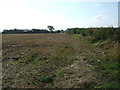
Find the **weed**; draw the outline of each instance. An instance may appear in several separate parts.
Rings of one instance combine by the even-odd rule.
[[[49,83],[53,82],[53,79],[51,75],[41,75],[38,77],[38,81],[42,83]]]
[[[97,65],[95,69],[101,74],[101,77],[98,78],[102,81],[99,81],[103,83],[100,85],[100,88],[117,88],[118,86],[118,62],[114,61],[112,61],[107,58],[107,62],[106,60],[102,60],[104,61],[98,65]]]
[[[56,55],[54,55],[53,58],[58,60],[66,58],[65,57],[65,56],[58,54]]]
[[[110,82],[105,84],[102,84],[98,87],[101,88],[119,88],[118,83],[117,81],[117,84],[115,80],[114,82]]]

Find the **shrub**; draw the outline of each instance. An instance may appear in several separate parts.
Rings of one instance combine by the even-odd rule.
[[[101,27],[103,28],[70,28],[66,30],[66,33],[71,34],[80,34],[84,36],[89,36],[94,37],[94,40],[97,41],[110,39],[116,41],[118,41],[119,40],[120,28],[107,27],[105,28]]]

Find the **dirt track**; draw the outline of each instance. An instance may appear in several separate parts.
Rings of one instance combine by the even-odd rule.
[[[96,72],[92,70],[91,70],[93,63],[91,62],[94,62],[99,63],[100,59],[98,58],[102,57],[106,56],[105,55],[103,51],[87,43],[83,40],[74,38],[69,35],[63,34],[8,34],[4,34],[2,37],[2,42],[3,48],[2,46],[3,52],[3,87],[22,88],[26,88],[53,87],[60,87],[69,88],[73,87],[77,88],[94,87],[97,83],[95,79]],[[38,82],[37,78],[41,75],[51,75],[53,80],[53,82],[49,83],[44,83]]]

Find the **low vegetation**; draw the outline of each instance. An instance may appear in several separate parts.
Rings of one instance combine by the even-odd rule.
[[[120,28],[116,28],[110,27],[108,28],[75,28],[67,29],[66,33],[71,34],[77,34],[75,35],[70,35],[73,37],[78,39],[82,39],[80,37],[81,34],[84,38],[84,42],[85,41],[92,43],[94,45],[99,47],[103,49],[107,52],[105,57],[101,59],[100,63],[95,65],[94,70],[98,72],[99,72],[99,74],[97,78],[99,79],[96,79],[100,82],[98,86],[100,88],[119,88],[118,81],[119,78],[118,75],[119,68],[118,61],[120,57],[119,56],[119,40],[120,32]],[[94,63],[93,61],[92,63]]]
[[[49,83],[53,82],[53,80],[52,76],[48,75],[41,75],[38,77],[38,81],[42,83]]]
[[[119,57],[118,53],[119,47],[118,49],[119,39],[119,32],[120,34],[119,28],[115,28],[111,27],[112,28],[74,28],[68,29],[59,33],[37,34],[3,34],[2,37],[2,55],[3,59],[2,63],[3,67],[3,88],[119,88],[118,81],[119,77],[118,76],[118,67],[119,69],[118,61]],[[52,31],[55,28],[51,28],[51,33]]]

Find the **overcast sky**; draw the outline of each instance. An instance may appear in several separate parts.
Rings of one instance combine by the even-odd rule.
[[[104,2],[101,0],[101,2],[96,2],[99,0],[90,0],[94,2],[87,2],[89,1],[85,0],[84,1],[83,3],[82,0],[0,0],[0,31],[2,31],[4,29],[12,29],[16,28],[21,29],[31,29],[33,28],[46,29],[48,25],[50,25],[54,26],[55,29],[64,29],[74,27],[89,27],[94,26],[92,27],[103,26],[109,26],[113,25],[114,26],[118,26],[118,0],[103,0],[106,1],[112,1],[110,2]]]

